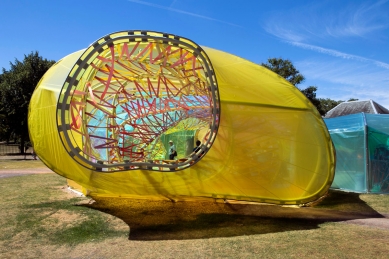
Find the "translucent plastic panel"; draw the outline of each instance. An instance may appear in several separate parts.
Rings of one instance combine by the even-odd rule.
[[[370,192],[375,193],[389,193],[389,115],[377,114],[366,114],[366,119],[368,126],[368,140],[370,164],[369,184]]]
[[[331,137],[336,149],[336,154],[337,160],[335,178],[331,187],[358,192],[385,193],[389,193],[389,115],[379,114],[368,114],[360,113],[328,119],[324,119],[330,132]]]
[[[324,120],[326,123],[336,150],[336,166],[334,182],[331,187],[358,192],[367,192],[366,179],[366,161],[365,130],[365,123],[363,113],[337,117]]]

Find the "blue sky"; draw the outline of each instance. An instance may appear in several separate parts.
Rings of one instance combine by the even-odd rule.
[[[9,62],[23,59],[24,55],[36,50],[45,58],[57,61],[68,54],[87,47],[96,40],[108,34],[119,31],[140,29],[164,32],[175,34],[188,38],[201,45],[225,51],[257,63],[266,62],[267,58],[278,57],[291,60],[306,79],[299,87],[318,86],[317,97],[344,101],[354,97],[363,100],[372,99],[389,109],[389,0],[370,1],[366,0],[323,0],[319,1],[297,0],[243,0],[239,1],[217,0],[115,0],[108,1],[94,0],[65,0],[61,1],[45,0],[2,0],[0,22],[0,68],[10,69]]]

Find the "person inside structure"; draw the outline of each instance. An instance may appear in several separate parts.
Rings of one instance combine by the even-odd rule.
[[[174,160],[177,155],[176,149],[172,140],[170,140],[169,143],[170,146],[169,151],[169,158],[170,160]]]

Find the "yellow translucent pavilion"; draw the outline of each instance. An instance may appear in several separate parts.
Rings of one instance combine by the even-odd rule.
[[[71,184],[80,186],[85,194],[116,197],[161,198],[178,199],[207,197],[281,204],[302,204],[316,200],[324,195],[331,185],[334,175],[335,159],[333,146],[325,124],[316,109],[300,91],[284,79],[266,68],[231,54],[198,45],[188,39],[172,34],[138,30],[114,33],[101,38],[85,49],[71,54],[56,63],[44,76],[36,88],[31,99],[29,113],[29,130],[35,151],[43,162],[56,173],[71,180]],[[173,142],[179,155],[173,159],[169,158],[169,140]],[[194,144],[197,139],[201,141],[200,147],[194,152]]]

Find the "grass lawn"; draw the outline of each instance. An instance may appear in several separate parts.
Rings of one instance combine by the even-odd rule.
[[[202,258],[389,258],[389,227],[384,216],[389,216],[389,195],[354,194],[331,191],[325,199],[314,207],[301,208],[218,202],[205,200],[198,202],[178,202],[135,200],[116,198],[91,198],[79,197],[67,191],[65,179],[55,174],[39,174],[4,178],[0,178],[1,197],[0,202],[0,258]],[[368,224],[375,220],[380,224]]]

